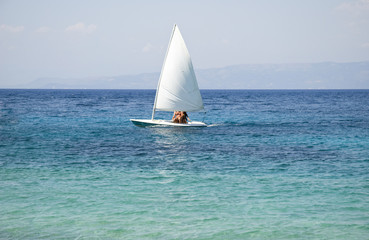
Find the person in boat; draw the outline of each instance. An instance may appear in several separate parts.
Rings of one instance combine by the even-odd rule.
[[[183,111],[175,111],[173,116],[172,118],[172,122],[175,123],[188,123],[188,121],[192,121],[189,118],[187,113]]]
[[[181,116],[181,112],[179,111],[174,111],[173,117],[172,118],[172,122],[175,123],[179,123],[180,121]]]
[[[188,121],[191,121],[188,116],[186,112],[185,111],[181,111],[179,123],[188,123]]]

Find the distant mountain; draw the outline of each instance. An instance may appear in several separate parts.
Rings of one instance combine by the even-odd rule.
[[[128,75],[105,77],[76,78],[75,79],[71,78],[40,78],[22,87],[28,88],[39,89],[155,89],[159,77],[159,73],[143,73],[145,74],[132,75]]]
[[[369,62],[337,63],[328,62],[326,63],[296,64],[274,64],[252,65],[238,65],[215,69],[209,69],[197,71],[199,81],[203,88],[216,88],[239,89],[369,89]]]
[[[367,62],[335,63],[333,62],[298,64],[264,64],[242,65],[235,65],[221,68],[199,69],[195,70],[198,80],[200,89],[369,89],[369,61]],[[144,74],[103,77],[72,79],[52,78],[40,78],[23,87],[27,88],[70,89],[156,89],[159,73],[146,73]]]

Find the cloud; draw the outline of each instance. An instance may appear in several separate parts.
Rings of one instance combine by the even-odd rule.
[[[36,31],[38,33],[43,33],[50,32],[51,29],[49,27],[41,26],[43,27],[39,27]]]
[[[24,26],[13,26],[9,25],[4,24],[0,25],[0,31],[4,31],[14,33],[22,32],[24,30]]]
[[[227,39],[222,39],[221,42],[222,44],[227,45],[228,45],[230,41]]]
[[[87,25],[86,25],[82,22],[80,22],[73,25],[68,26],[65,30],[65,32],[73,32],[77,33],[90,34],[94,32],[96,30],[97,26],[93,24]]]
[[[336,9],[340,11],[345,12],[352,15],[357,16],[365,15],[369,13],[369,0],[355,0],[357,1],[353,1],[345,2],[339,5]]]
[[[356,33],[363,33],[367,32],[367,29],[369,29],[369,0],[356,0],[352,1],[348,1],[341,4],[337,7],[336,6],[335,11],[339,13],[343,18],[345,22],[346,27],[350,28],[355,30]]]
[[[146,53],[151,51],[153,49],[153,45],[151,43],[147,43],[145,46],[144,48],[143,46],[142,52]]]

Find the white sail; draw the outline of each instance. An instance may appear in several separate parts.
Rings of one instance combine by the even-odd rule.
[[[153,112],[154,117],[155,110],[166,111],[185,111],[189,112],[200,111],[204,109],[202,98],[199,89],[190,56],[181,34],[177,26],[175,24],[164,62],[157,89]]]

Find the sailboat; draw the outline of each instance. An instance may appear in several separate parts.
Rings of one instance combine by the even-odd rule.
[[[204,127],[208,126],[204,122],[194,121],[190,121],[187,123],[174,123],[170,120],[154,119],[156,111],[176,111],[195,112],[204,111],[204,106],[193,67],[190,55],[177,25],[174,25],[167,51],[158,83],[151,119],[129,119],[137,126],[169,126],[192,127]]]

